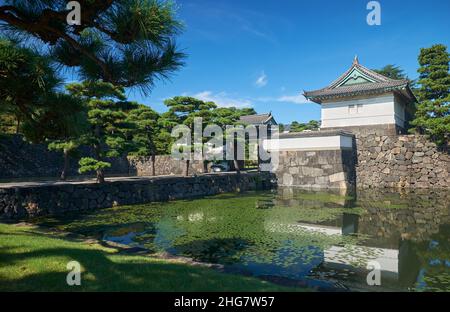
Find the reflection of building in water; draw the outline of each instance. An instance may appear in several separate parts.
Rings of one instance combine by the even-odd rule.
[[[341,213],[322,222],[319,217],[315,220],[308,215],[306,219],[297,219],[293,223],[271,226],[272,230],[296,233],[309,232],[321,235],[338,236],[356,234],[368,237],[359,245],[353,245],[349,247],[334,245],[323,250],[323,261],[313,272],[314,277],[326,276],[331,280],[336,272],[357,272],[359,283],[366,283],[365,278],[368,272],[366,268],[369,261],[377,261],[381,267],[382,279],[386,285],[408,287],[414,285],[418,278],[420,269],[424,265],[419,262],[418,246],[426,245],[433,235],[439,233],[443,225],[450,223],[450,208],[448,202],[448,192],[425,192],[419,191],[398,193],[390,191],[383,191],[358,190],[353,194],[329,193],[318,192],[310,193],[287,188],[280,190],[278,197],[274,199],[274,206],[295,207],[301,210],[316,208],[317,215],[326,215],[337,207],[346,208],[357,207],[357,214],[347,213]]]
[[[445,191],[425,191],[417,190],[400,194],[389,192],[374,192],[358,190],[356,195],[359,206],[363,207],[365,211],[359,218],[360,229],[358,232],[372,236],[374,241],[382,241],[386,244],[393,246],[397,245],[399,240],[410,240],[418,242],[429,240],[431,236],[438,233],[442,225],[450,223],[450,216],[449,193]]]
[[[399,250],[394,249],[380,248],[368,246],[360,246],[354,245],[352,246],[331,246],[323,251],[323,260],[322,264],[323,268],[337,270],[349,270],[361,273],[365,272],[368,261],[377,261],[381,266],[382,272],[382,276],[398,280],[398,262]],[[334,236],[337,235],[351,234],[348,228],[357,229],[357,218],[355,219],[353,215],[344,215],[343,220],[350,216],[353,226],[346,220],[340,227],[336,226],[303,223],[278,225],[271,223],[266,224],[266,229],[272,232],[279,232],[303,235],[308,232],[314,234]]]
[[[367,267],[370,261],[374,261],[380,265],[380,269],[381,277],[385,285],[390,285],[394,287],[397,285],[411,286],[416,280],[419,270],[419,264],[407,241],[400,241],[398,245],[394,248],[375,243],[360,245],[351,245],[341,246],[333,245],[322,251],[322,255],[323,259],[321,264],[313,270],[313,276],[319,276],[324,272],[350,272],[355,273],[358,278],[357,283],[366,283],[366,276],[370,270]],[[266,223],[266,229],[273,232],[281,232],[302,235],[309,232],[314,234],[334,236],[357,234],[359,226],[359,216],[350,214],[343,214],[340,221],[340,226],[333,226],[321,224],[304,223],[290,224],[282,224]]]

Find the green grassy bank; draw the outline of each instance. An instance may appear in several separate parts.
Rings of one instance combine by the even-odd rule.
[[[208,268],[190,265],[170,260],[155,259],[150,257],[119,254],[116,249],[106,248],[93,241],[86,241],[67,238],[44,232],[35,227],[0,224],[0,291],[271,291],[296,290],[291,288],[283,288],[258,279],[221,273]],[[67,286],[66,277],[69,271],[66,267],[67,263],[74,260],[82,265],[81,286]]]

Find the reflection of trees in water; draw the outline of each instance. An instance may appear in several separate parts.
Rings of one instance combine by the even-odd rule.
[[[400,240],[427,241],[434,234],[439,232],[440,225],[450,223],[450,207],[449,209],[450,192],[443,190],[436,191],[430,190],[418,190],[400,193],[376,190],[377,191],[366,190],[362,190],[357,192],[357,205],[365,209],[365,213],[361,215],[359,222],[359,229],[361,233],[367,234],[372,236],[378,240],[383,240],[388,244],[395,245]]]
[[[421,270],[416,285],[416,289],[420,291],[450,291],[450,224],[441,227],[441,231],[437,234],[432,235],[430,242],[417,242],[413,244],[413,248],[420,263]]]
[[[448,202],[450,198],[450,192],[443,190],[421,190],[397,192],[378,190],[358,190],[353,196],[345,195],[345,207],[356,207],[356,213],[352,214],[347,212],[342,215],[342,234],[356,233],[368,236],[361,247],[349,244],[342,248],[337,248],[338,252],[333,253],[333,261],[353,267],[364,267],[368,260],[376,258],[380,254],[374,254],[378,247],[398,250],[398,276],[393,280],[394,284],[409,288],[414,286],[418,279],[417,288],[427,290],[448,290],[450,286],[450,276],[449,233],[445,234],[441,231],[443,226],[449,227],[450,221],[450,210]],[[333,209],[327,210],[331,202],[337,205],[336,194],[329,196],[330,200],[326,199],[326,194],[315,192],[303,194],[295,190],[290,192],[283,192],[289,196],[283,199],[286,203],[301,205],[305,205],[307,199],[312,201],[305,206],[313,206],[320,207],[319,211],[325,210],[331,219]],[[320,217],[310,219],[314,223],[330,223],[325,216],[322,221]],[[438,247],[433,245],[429,240],[440,240]],[[326,268],[317,268],[316,273],[320,275]],[[338,274],[342,270],[335,270]]]
[[[208,259],[214,262],[226,262],[233,261],[265,263],[272,263],[280,266],[286,267],[300,263],[307,263],[323,257],[323,250],[333,245],[343,245],[349,243],[356,243],[357,238],[349,236],[335,235],[329,235],[307,231],[297,224],[306,217],[310,219],[314,217],[318,220],[322,218],[331,219],[342,213],[341,208],[331,208],[327,211],[317,207],[310,211],[315,206],[293,204],[281,205],[276,194],[268,197],[256,194],[238,196],[226,202],[211,198],[206,206],[197,204],[191,207],[184,206],[178,213],[174,227],[182,230],[184,234],[176,238],[173,242],[174,248],[179,252],[188,256],[194,257],[198,260]]]
[[[119,236],[131,231],[139,234],[133,238],[136,242],[154,250],[174,251],[201,261],[220,263],[250,263],[269,264],[281,272],[292,271],[300,266],[305,267],[323,262],[327,256],[326,251],[335,246],[340,247],[335,259],[354,267],[363,267],[366,262],[380,255],[371,247],[398,250],[398,265],[399,281],[409,286],[414,284],[419,274],[430,288],[449,283],[448,267],[429,264],[432,259],[448,259],[448,234],[439,233],[440,225],[449,224],[449,192],[439,191],[418,191],[401,193],[377,190],[359,190],[353,194],[334,192],[308,192],[297,189],[281,189],[275,192],[235,194],[227,194],[195,200],[186,200],[137,206],[119,207],[92,212],[83,216],[78,215],[64,220],[47,220],[43,222],[63,230],[86,234],[110,232],[119,229],[114,234]],[[429,238],[441,241],[438,249],[429,249]]]

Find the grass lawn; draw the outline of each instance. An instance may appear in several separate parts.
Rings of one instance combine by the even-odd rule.
[[[299,290],[294,288],[286,288],[253,278],[221,273],[208,268],[187,265],[176,261],[155,259],[145,256],[136,256],[119,254],[116,249],[106,248],[93,242],[70,239],[49,234],[34,227],[0,224],[0,291],[287,291]],[[82,285],[69,287],[66,283],[67,263],[74,260],[82,265]]]

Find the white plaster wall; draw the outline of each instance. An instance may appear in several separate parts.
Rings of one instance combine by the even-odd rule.
[[[313,151],[314,150],[333,150],[345,148],[352,148],[352,137],[338,135],[336,136],[310,137],[298,138],[281,138],[277,140],[274,139],[270,140],[266,140],[262,143],[265,150],[272,151],[290,151],[294,150],[298,151],[305,150]]]
[[[357,99],[344,101],[323,103],[321,111],[322,117],[322,128],[336,127],[357,126],[387,124],[393,124],[396,122],[395,115],[395,105],[394,94],[362,99]]]
[[[394,104],[395,118],[397,125],[402,126],[400,127],[405,127],[405,122],[406,118],[405,113],[405,106],[406,104],[400,98],[396,96],[394,99]]]

